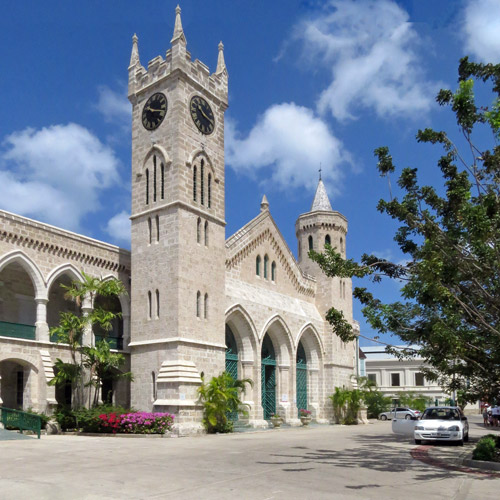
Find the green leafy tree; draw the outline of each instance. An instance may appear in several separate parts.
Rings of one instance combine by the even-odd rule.
[[[250,379],[235,379],[228,373],[224,371],[218,376],[213,378],[207,383],[204,378],[204,374],[202,372],[202,384],[198,389],[199,399],[204,409],[203,424],[208,433],[213,433],[218,432],[223,433],[232,432],[233,428],[233,423],[227,416],[232,413],[237,412],[247,415],[246,406],[240,399],[241,394],[245,392],[247,384],[253,387],[253,381]]]
[[[358,380],[358,384],[363,396],[363,400],[366,406],[368,418],[378,418],[379,414],[390,409],[391,403],[391,398],[384,396],[382,392],[378,388],[375,382],[365,377],[360,377]]]
[[[95,306],[91,311],[80,315],[69,312],[60,312],[59,325],[51,329],[51,335],[56,337],[58,343],[68,344],[72,361],[66,362],[57,357],[55,364],[55,375],[48,385],[58,385],[70,382],[74,390],[74,407],[82,407],[85,403],[85,387],[95,387],[94,397],[89,392],[89,405],[93,400],[96,405],[98,388],[104,379],[119,376],[115,370],[125,362],[124,357],[120,354],[110,352],[108,340],[104,339],[94,347],[82,346],[85,332],[89,332],[98,327],[106,335],[112,328],[114,319],[120,317],[120,313],[115,313]],[[96,297],[117,297],[126,293],[123,283],[117,279],[108,279],[104,280],[88,275],[82,271],[83,282],[75,280],[69,286],[61,284],[65,291],[65,298],[72,300],[80,307],[86,302],[94,305]],[[131,374],[127,373],[122,375],[130,378]]]
[[[399,395],[399,406],[407,407],[424,412],[425,408],[432,405],[433,401],[425,397],[412,392],[407,392]]]
[[[417,353],[410,345],[418,344],[418,354],[431,368],[424,371],[428,379],[437,380],[450,391],[458,391],[468,402],[500,393],[500,145],[500,65],[470,63],[465,57],[459,65],[459,86],[456,91],[440,90],[436,99],[439,105],[450,107],[455,116],[461,136],[460,148],[446,132],[427,129],[418,132],[416,141],[440,146],[443,152],[437,163],[443,180],[442,186],[421,185],[416,168],[407,167],[402,170],[398,182],[403,197],[379,201],[378,210],[395,220],[399,225],[394,238],[407,259],[403,264],[364,254],[359,262],[344,259],[330,246],[322,255],[311,250],[310,255],[328,276],[359,278],[367,277],[378,283],[384,276],[402,281],[401,300],[385,305],[365,288],[355,288],[353,294],[363,305],[363,315],[377,332],[398,335],[409,347],[401,351],[388,348],[399,357],[412,357]],[[331,309],[326,317],[342,340],[347,341],[354,339],[352,327],[339,310]],[[474,82],[491,83],[495,98],[491,107],[477,106],[474,94]],[[375,150],[381,176],[388,176],[396,170],[388,148],[382,147]],[[473,141],[473,131],[479,129],[484,133],[491,132],[491,148],[486,147],[484,137]]]
[[[334,394],[329,397],[332,402],[335,423],[349,425],[357,424],[358,420],[358,413],[361,407],[363,400],[363,391],[359,389],[348,389],[345,387],[336,387]]]

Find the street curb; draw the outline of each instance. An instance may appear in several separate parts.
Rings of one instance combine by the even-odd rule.
[[[485,470],[500,471],[500,463],[496,462],[481,461],[470,459],[463,459],[462,464],[472,468],[479,468],[477,469]]]

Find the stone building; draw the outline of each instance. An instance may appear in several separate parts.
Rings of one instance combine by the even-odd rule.
[[[125,353],[135,379],[129,387],[114,387],[114,400],[144,410],[175,412],[178,432],[191,433],[200,430],[201,410],[196,398],[202,372],[208,378],[226,369],[239,378],[251,378],[255,384],[244,396],[250,408],[248,422],[255,426],[265,425],[271,413],[278,412],[289,422],[296,423],[298,408],[308,408],[319,422],[330,418],[329,396],[336,386],[350,385],[355,369],[354,343],[343,344],[323,317],[333,304],[358,328],[352,317],[351,280],[326,278],[306,254],[312,248],[321,250],[326,242],[346,253],[347,219],[332,209],[321,178],[310,211],[299,216],[295,225],[298,244],[298,262],[290,250],[273,220],[265,195],[255,218],[226,240],[225,229],[224,113],[228,106],[228,74],[221,44],[215,73],[198,60],[192,61],[177,7],[173,37],[165,58],[158,56],[148,63],[147,69],[141,65],[137,38],[134,34],[129,71],[129,99],[132,105],[132,165],[131,252],[26,218],[0,211],[0,355],[1,397],[5,406],[46,409],[71,397],[70,388],[49,388],[55,358],[68,358],[67,348],[50,339],[49,328],[57,323],[58,313],[74,306],[65,301],[59,284],[81,278],[80,270],[96,276],[121,278],[130,292],[114,305],[124,315],[112,334],[113,347]],[[96,334],[88,331],[84,342],[94,343]],[[94,306],[84,303],[83,312]]]

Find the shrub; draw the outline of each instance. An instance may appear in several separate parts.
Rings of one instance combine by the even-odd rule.
[[[492,434],[488,434],[480,439],[477,444],[473,452],[472,458],[475,460],[488,461],[495,461],[497,454],[497,448],[499,444],[499,440],[496,436]]]
[[[174,422],[174,415],[167,413],[158,413],[137,412],[120,415],[119,432],[139,434],[163,434],[166,432],[171,430]]]
[[[26,414],[27,413],[39,416],[41,419],[41,429],[45,429],[46,427],[46,425],[50,419],[50,417],[43,413],[38,412],[32,409],[33,408],[29,408],[26,410]]]

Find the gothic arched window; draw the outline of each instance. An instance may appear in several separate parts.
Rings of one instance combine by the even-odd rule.
[[[150,245],[152,242],[152,223],[151,218],[148,218],[148,241]]]
[[[330,235],[327,234],[325,237],[325,245],[331,245],[331,240]]]
[[[208,294],[205,294],[204,299],[204,318],[207,319],[208,319]]]
[[[197,292],[196,301],[196,315],[199,319],[201,313],[201,309],[200,311],[201,305],[201,292],[199,291]]]
[[[152,296],[151,291],[148,291],[148,319],[151,319],[152,315]]]
[[[195,165],[193,168],[193,201],[197,202],[197,168]]]
[[[308,239],[309,250],[313,250],[313,237],[311,236],[309,236]]]
[[[276,279],[276,262],[273,261],[271,267],[271,280],[274,282]]]
[[[256,275],[259,276],[260,276],[260,274],[261,258],[259,254],[256,258]]]
[[[155,218],[156,224],[156,241],[159,242],[160,236],[160,226],[159,217],[157,214]]]
[[[156,156],[153,156],[153,165],[154,169],[153,182],[153,202],[156,202],[157,196],[157,167]]]
[[[146,204],[149,204],[149,169],[146,169],[145,173],[146,179]]]
[[[201,193],[200,197],[201,205],[204,205],[204,161],[202,158],[201,162],[200,175],[200,181]]]
[[[201,218],[198,218],[197,221],[197,243],[200,243],[201,241]]]
[[[155,294],[156,296],[156,318],[159,318],[160,314],[160,297],[159,290],[156,290]]]
[[[343,239],[341,236],[340,241],[340,252],[342,253],[344,252],[344,248]]]
[[[208,246],[208,236],[209,238],[208,231],[208,221],[205,221],[204,228],[204,243],[207,248]]]
[[[207,191],[208,200],[207,204],[208,208],[211,208],[211,183],[212,177],[210,173],[208,175],[208,183],[207,187],[208,193]]]
[[[157,396],[156,389],[156,377],[155,372],[152,372],[151,377],[152,375],[152,395],[153,401],[155,401]]]
[[[165,174],[165,167],[163,163],[161,163],[161,198],[163,201],[164,197],[164,192]]]
[[[266,254],[264,258],[264,278],[267,279],[268,279],[268,266],[269,258],[267,254]]]

